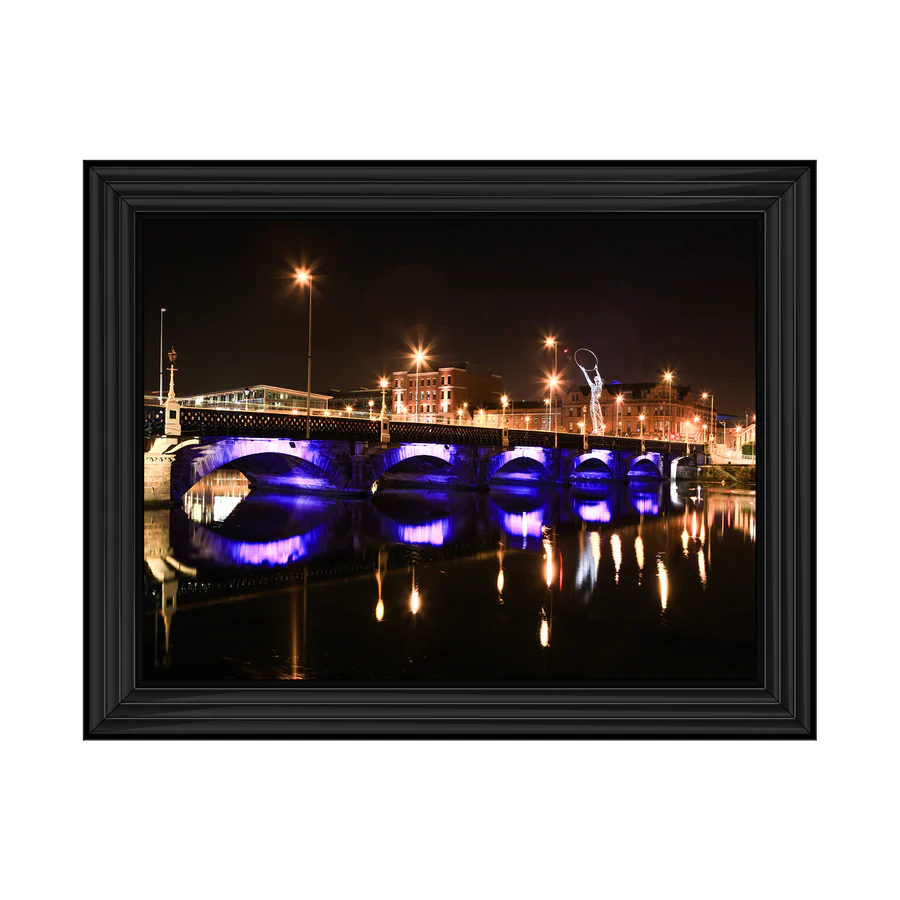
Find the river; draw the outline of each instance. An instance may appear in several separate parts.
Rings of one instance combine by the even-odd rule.
[[[756,679],[756,492],[650,481],[582,488],[506,486],[486,493],[388,489],[364,499],[252,492],[241,473],[219,470],[194,487],[174,510],[145,510],[145,586],[141,624],[142,670],[147,681],[177,682],[259,680],[550,683],[647,680],[739,682]]]

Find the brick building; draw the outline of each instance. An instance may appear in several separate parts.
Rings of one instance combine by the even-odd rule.
[[[433,421],[464,419],[471,421],[472,410],[487,404],[498,404],[502,392],[502,378],[483,367],[463,361],[441,366],[422,365],[417,374],[414,366],[408,371],[395,371],[391,377],[391,409],[393,416],[417,416],[421,419]],[[463,409],[463,417],[458,416],[459,409]]]
[[[646,438],[685,440],[688,436],[691,441],[704,442],[715,419],[710,398],[695,397],[689,385],[669,384],[665,382],[644,382],[626,383],[613,382],[604,384],[601,396],[601,407],[606,435],[638,436],[641,431],[640,415],[644,414],[643,431]],[[560,431],[580,432],[579,423],[583,421],[583,408],[588,406],[587,421],[590,429],[590,388],[585,384],[571,382],[563,395]]]

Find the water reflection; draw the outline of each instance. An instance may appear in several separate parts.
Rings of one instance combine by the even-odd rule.
[[[380,489],[372,498],[353,500],[250,491],[240,473],[222,474],[186,495],[183,508],[145,513],[146,676],[181,678],[409,678],[550,678],[633,677],[655,672],[665,677],[701,677],[691,666],[708,643],[708,664],[735,677],[755,666],[754,593],[755,493],[658,484],[493,489],[488,493]],[[668,643],[660,644],[652,634],[665,620]],[[521,640],[542,656],[532,660]],[[648,562],[655,576],[644,578]]]

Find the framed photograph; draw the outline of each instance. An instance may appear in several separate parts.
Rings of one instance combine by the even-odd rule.
[[[815,162],[535,163],[185,163],[84,162],[86,391],[85,738],[815,738],[814,410]]]

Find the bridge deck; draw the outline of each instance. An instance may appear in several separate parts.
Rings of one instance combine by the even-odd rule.
[[[204,409],[182,407],[180,417],[183,435],[205,437],[259,437],[304,440],[306,431],[306,417],[298,414]],[[434,443],[499,447],[502,443],[502,429],[472,425],[457,425],[392,421],[389,423],[391,443]],[[310,419],[310,440],[341,440],[376,443],[380,440],[380,420],[315,416]],[[510,429],[507,435],[512,446],[554,447],[554,432]],[[633,450],[641,446],[641,438],[588,435],[588,449]],[[164,433],[164,407],[144,406],[144,432],[148,435],[159,435]],[[565,449],[582,449],[583,435],[559,431],[556,438],[559,447]],[[644,445],[647,451],[666,452],[671,448],[668,441],[644,440]],[[671,447],[676,450],[683,441],[671,441]],[[700,448],[692,442],[691,447],[695,451]]]

